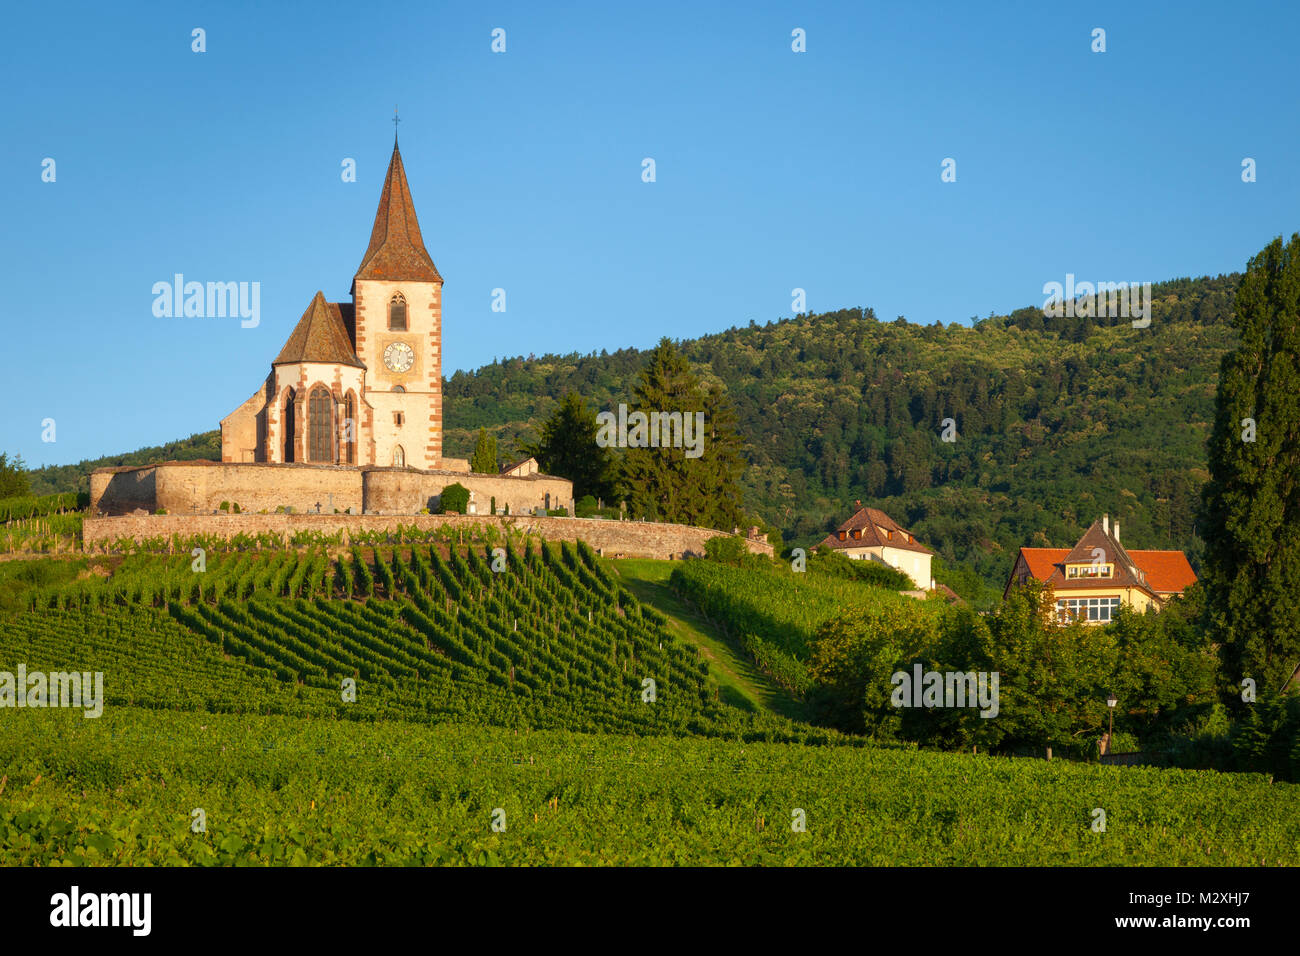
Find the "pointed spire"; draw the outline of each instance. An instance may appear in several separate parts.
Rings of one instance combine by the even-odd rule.
[[[369,246],[354,279],[443,281],[424,246],[399,149],[395,143],[374,223]]]
[[[327,303],[322,292],[318,291],[304,313],[273,365],[292,364],[311,362],[345,365],[364,368],[364,364],[357,358],[337,303]]]

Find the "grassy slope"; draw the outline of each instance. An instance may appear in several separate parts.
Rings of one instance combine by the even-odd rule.
[[[699,647],[704,658],[710,665],[710,671],[723,690],[724,699],[736,705],[763,710],[798,720],[805,718],[801,703],[759,671],[739,644],[689,602],[674,592],[667,583],[675,562],[637,559],[608,560],[608,565],[617,573],[637,599],[669,617],[671,630],[680,639]]]

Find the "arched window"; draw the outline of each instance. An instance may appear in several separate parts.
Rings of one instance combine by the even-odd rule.
[[[295,461],[296,432],[295,407],[295,394],[293,389],[289,389],[286,394],[283,409],[282,421],[283,425],[283,448],[282,461],[287,462]]]
[[[401,293],[395,293],[389,302],[389,316],[388,327],[390,331],[407,331],[407,310],[406,301]]]
[[[356,416],[356,405],[354,396],[350,392],[346,397],[344,403],[344,420],[342,424],[343,430],[341,438],[344,449],[344,458],[347,464],[354,464],[357,431]]]
[[[400,445],[396,445],[393,454],[393,465],[396,467],[405,467],[405,457],[403,448]]]
[[[405,391],[404,387],[400,385],[396,385],[391,388],[391,392],[400,393],[404,393]]]
[[[309,447],[309,460],[315,462],[335,462],[333,436],[333,400],[328,390],[318,385],[310,394],[308,411]]]

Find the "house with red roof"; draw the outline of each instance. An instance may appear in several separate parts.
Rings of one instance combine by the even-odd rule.
[[[1089,527],[1073,548],[1021,548],[1004,592],[1004,598],[1013,586],[1022,585],[1031,579],[1050,584],[1055,591],[1057,620],[1064,623],[1076,620],[1092,624],[1104,624],[1110,622],[1121,603],[1141,611],[1154,607],[1158,610],[1198,579],[1182,551],[1128,550],[1120,542],[1119,522],[1111,522],[1107,514]]]
[[[886,514],[878,509],[863,506],[857,501],[858,511],[830,534],[818,545],[856,560],[876,560],[900,571],[909,576],[919,589],[930,590],[934,587],[931,571],[931,559],[935,552],[919,543],[913,534],[900,526]]]

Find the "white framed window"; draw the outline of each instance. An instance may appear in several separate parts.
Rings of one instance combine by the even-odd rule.
[[[1113,576],[1113,564],[1073,564],[1066,567],[1066,576],[1071,579],[1084,578],[1108,578]]]
[[[1108,623],[1113,619],[1120,605],[1120,598],[1116,596],[1104,597],[1057,599],[1057,617],[1060,622],[1082,621],[1101,624]]]

